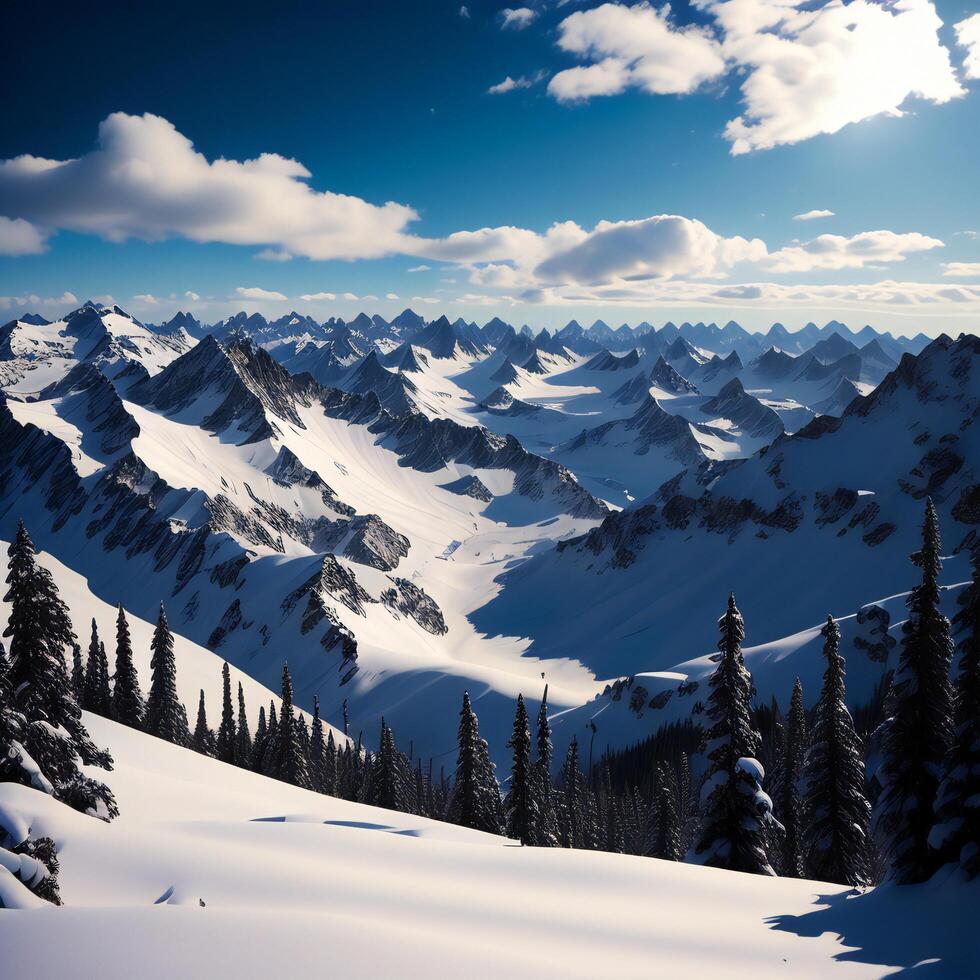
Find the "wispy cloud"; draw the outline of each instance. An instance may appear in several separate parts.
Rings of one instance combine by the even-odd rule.
[[[536,20],[538,15],[536,11],[527,7],[522,7],[518,8],[505,8],[499,11],[501,29],[506,30],[523,30]]]
[[[234,292],[236,297],[254,301],[286,301],[287,297],[283,293],[276,291],[272,291],[259,287],[237,287]]]
[[[821,209],[813,209],[793,216],[793,220],[798,221],[807,221],[824,218],[831,217],[836,213],[831,210]]]
[[[543,70],[539,70],[529,75],[522,75],[515,78],[508,75],[503,81],[489,87],[487,91],[490,95],[505,94],[515,90],[528,89],[543,81],[547,76],[547,72]]]

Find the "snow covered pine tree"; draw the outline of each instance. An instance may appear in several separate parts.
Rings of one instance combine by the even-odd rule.
[[[707,713],[710,725],[704,735],[704,747],[709,765],[701,791],[702,830],[692,858],[697,862],[738,871],[770,875],[774,874],[765,851],[766,827],[773,819],[771,801],[761,788],[764,772],[756,757],[761,739],[752,724],[750,709],[752,682],[741,653],[744,630],[743,621],[731,594],[726,612],[719,621],[718,665],[711,678]]]

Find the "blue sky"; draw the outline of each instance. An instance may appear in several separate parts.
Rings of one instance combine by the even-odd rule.
[[[980,147],[980,18],[969,4],[907,0],[793,7],[789,0],[705,0],[696,7],[551,2],[511,8],[480,3],[364,3],[186,4],[138,10],[110,3],[51,14],[17,1],[0,13],[8,44],[4,75],[31,83],[6,86],[0,164],[0,303],[15,314],[25,305],[59,313],[68,297],[109,296],[145,319],[162,319],[184,306],[210,320],[238,308],[351,315],[361,308],[391,314],[404,307],[552,326],[569,320],[736,319],[751,327],[837,318],[906,332],[969,329],[980,324],[980,205],[975,183]],[[212,161],[251,161],[265,154],[300,163],[225,173]],[[23,156],[78,163],[60,168],[23,161]],[[507,78],[517,81],[509,92],[488,92]],[[813,209],[834,215],[795,221]],[[730,125],[742,119],[742,144]]]

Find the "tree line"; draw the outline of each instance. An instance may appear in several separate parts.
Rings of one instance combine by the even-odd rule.
[[[911,556],[921,578],[910,594],[897,668],[886,680],[881,723],[862,739],[848,708],[839,627],[830,615],[822,629],[825,670],[817,703],[807,712],[799,678],[790,694],[788,711],[753,705],[754,689],[742,652],[746,629],[733,595],[718,622],[719,640],[702,719],[663,727],[646,745],[607,755],[595,765],[584,763],[575,737],[556,767],[546,688],[533,722],[523,695],[518,696],[509,747],[512,761],[503,793],[470,696],[464,692],[457,729],[456,765],[451,777],[398,748],[392,728],[382,719],[376,751],[346,737],[336,741],[315,700],[311,725],[295,707],[288,664],[283,666],[280,708],[260,706],[253,732],[240,682],[234,700],[228,663],[223,664],[220,721],[212,730],[202,689],[193,731],[177,694],[175,648],[162,603],[153,636],[149,693],[142,696],[124,610],[117,611],[114,673],[94,620],[85,660],[50,575],[39,567],[23,524],[9,550],[10,654],[0,656],[0,778],[24,782],[107,820],[117,812],[109,790],[79,773],[78,760],[111,768],[109,755],[94,748],[81,723],[79,706],[207,756],[317,792],[508,836],[528,846],[583,848],[682,860],[751,873],[811,878],[862,887],[888,878],[900,883],[922,882],[944,865],[957,864],[971,878],[980,867],[980,622],[980,553],[954,621],[962,639],[954,652],[953,626],[940,610],[940,526],[931,499],[926,504],[921,549]],[[57,861],[51,841],[0,841],[12,854],[31,854],[39,863],[34,890],[57,901]],[[873,774],[865,772],[870,751],[882,760]],[[62,651],[73,647],[72,674],[66,673]]]

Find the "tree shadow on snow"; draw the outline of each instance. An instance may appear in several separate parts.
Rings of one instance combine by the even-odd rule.
[[[855,891],[817,896],[815,903],[821,907],[802,915],[784,915],[771,917],[766,921],[775,929],[810,938],[832,933],[845,948],[833,958],[837,961],[866,963],[897,969],[893,976],[911,976],[939,980],[980,977],[980,946],[975,929],[976,914],[980,904],[980,888],[965,886],[938,887],[939,881],[919,886],[882,886],[863,894]]]

